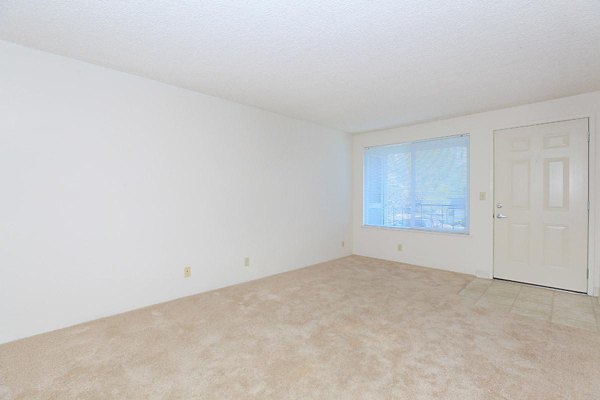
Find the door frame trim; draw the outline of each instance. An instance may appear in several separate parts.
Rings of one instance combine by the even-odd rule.
[[[588,174],[588,213],[587,218],[588,222],[587,237],[587,294],[591,296],[598,296],[600,293],[595,293],[595,289],[594,285],[600,272],[595,262],[596,259],[594,249],[596,222],[596,203],[594,195],[597,189],[595,183],[596,174],[594,169],[596,155],[595,148],[596,144],[595,129],[593,129],[595,122],[592,115],[582,115],[569,118],[564,118],[557,120],[505,127],[492,130],[492,169],[491,173],[492,185],[492,210],[491,214],[492,220],[492,278],[494,278],[495,264],[495,228],[496,219],[494,216],[495,211],[494,207],[496,195],[496,187],[495,176],[496,162],[495,147],[496,145],[495,136],[497,132],[505,130],[564,122],[582,119],[587,119],[588,135],[588,158],[587,162]]]

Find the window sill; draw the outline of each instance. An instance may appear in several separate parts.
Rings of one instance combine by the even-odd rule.
[[[392,227],[382,226],[366,225],[362,224],[361,228],[371,229],[378,230],[386,230],[406,232],[410,232],[430,234],[437,235],[449,236],[460,237],[470,237],[471,235],[470,231],[464,232],[438,231],[425,229],[411,228]]]

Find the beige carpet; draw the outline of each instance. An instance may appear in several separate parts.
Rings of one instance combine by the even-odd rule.
[[[0,346],[0,399],[438,399],[600,399],[600,334],[587,331],[475,306],[456,295],[469,280],[469,276],[354,256],[296,271],[131,312]]]

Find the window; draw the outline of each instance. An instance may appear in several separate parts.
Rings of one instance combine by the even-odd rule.
[[[363,225],[460,233],[468,233],[469,227],[469,135],[462,135],[415,142],[366,148],[364,154]]]

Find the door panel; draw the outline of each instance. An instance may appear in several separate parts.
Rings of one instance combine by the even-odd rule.
[[[495,168],[494,173],[495,196],[494,209],[495,213],[494,228],[494,277],[583,292],[587,292],[588,178],[588,119],[567,121],[494,131]]]

